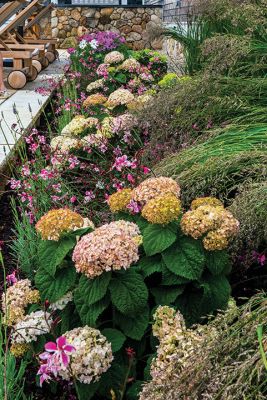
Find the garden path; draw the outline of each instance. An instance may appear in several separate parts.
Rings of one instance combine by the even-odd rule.
[[[9,90],[10,96],[6,99],[0,99],[0,170],[3,168],[16,143],[27,129],[33,126],[40,115],[42,110],[46,105],[48,103],[53,91],[51,83],[51,80],[56,80],[61,78],[64,73],[64,68],[68,62],[68,58],[69,56],[66,50],[59,50],[59,60],[57,60],[40,73],[34,82],[28,82],[24,88],[17,91],[13,90]],[[41,88],[45,89],[42,94],[40,89]],[[17,124],[16,128],[14,130],[14,124]],[[35,90],[39,88],[39,92]],[[16,122],[19,120],[19,124]]]

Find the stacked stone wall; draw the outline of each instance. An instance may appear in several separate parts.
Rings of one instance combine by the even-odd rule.
[[[162,49],[162,42],[158,39],[153,39],[154,33],[161,26],[162,20],[162,7],[67,7],[58,7],[51,11],[51,16],[46,17],[41,24],[43,35],[47,37],[58,38],[60,47],[68,47],[74,38],[82,34],[82,27],[86,28],[89,32],[110,30],[119,33],[125,37],[127,43],[134,49],[142,49],[147,47],[158,50]]]

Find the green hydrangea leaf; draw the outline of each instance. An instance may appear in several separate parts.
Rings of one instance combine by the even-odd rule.
[[[106,272],[104,273],[103,273],[99,276],[93,279],[90,279],[83,275],[80,279],[78,289],[80,293],[84,298],[84,302],[89,306],[95,303],[103,298],[107,292],[108,286],[110,282],[111,278],[111,272]]]
[[[169,270],[173,273],[190,280],[199,280],[203,272],[205,264],[205,258],[203,249],[201,244],[199,241],[189,238],[184,237],[179,239],[179,242],[176,243],[162,254],[164,262]]]
[[[155,299],[156,303],[159,305],[169,305],[175,301],[177,297],[183,293],[185,287],[186,286],[183,285],[179,286],[172,286],[174,287],[168,286],[161,286],[153,288],[150,290]]]
[[[167,285],[165,286],[176,285],[181,285],[189,282],[190,280],[187,279],[179,276],[173,273],[168,269],[167,268],[163,262],[162,271],[162,280],[161,285]]]
[[[98,389],[99,385],[99,382],[89,383],[91,384],[85,384],[78,381],[76,381],[76,387],[78,391],[78,396],[79,400],[88,400],[92,399]]]
[[[163,271],[162,270],[162,262],[161,257],[157,256],[152,256],[154,257],[142,257],[139,262],[138,265],[138,267],[140,267],[142,275],[145,278],[153,274],[154,273]]]
[[[97,302],[89,306],[85,303],[83,295],[79,290],[76,290],[74,294],[74,300],[76,308],[83,324],[86,325],[93,327],[96,327],[98,318],[110,304],[110,297],[108,294],[103,298]]]
[[[120,273],[116,273],[115,277],[111,279],[109,287],[110,292],[111,296],[111,300],[114,306],[122,313],[128,315],[133,315],[137,313],[140,309],[144,308],[148,298],[148,293],[147,288],[145,284],[141,275],[130,269]]]
[[[230,297],[231,291],[231,287],[227,279],[224,275],[214,276],[210,275],[206,275],[204,280],[200,283],[199,287],[203,290],[202,311],[204,315],[205,314],[214,311],[218,309],[225,309],[228,303]]]
[[[62,262],[70,250],[74,247],[76,243],[76,239],[73,237],[65,237],[58,241],[46,240],[48,241],[41,241],[38,250],[39,263],[40,267],[44,269],[51,275],[54,276],[58,265]]]
[[[145,383],[142,381],[135,381],[127,391],[126,394],[126,400],[137,400],[139,399],[139,395],[141,391],[142,387],[142,385]]]
[[[221,274],[230,267],[231,269],[231,264],[229,256],[227,252],[228,251],[223,250],[223,251],[210,251],[205,252],[206,258],[206,263],[207,267],[211,273],[211,274],[216,276]]]
[[[171,225],[172,226],[166,225],[150,224],[144,229],[143,236],[143,244],[146,255],[151,256],[160,253],[170,247],[175,241],[177,237],[175,228]]]
[[[76,271],[74,267],[68,267],[66,268],[60,269],[56,271],[55,275],[50,275],[44,268],[39,268],[35,276],[35,284],[37,288],[40,292],[42,301],[48,300],[51,304],[64,296],[74,285],[76,280],[76,275],[77,277]]]
[[[126,336],[132,339],[137,340],[141,340],[141,339],[145,333],[149,323],[149,308],[150,307],[146,306],[139,312],[137,317],[133,317],[124,315],[118,311],[117,310],[114,314],[114,320],[115,324],[119,327]]]
[[[100,381],[100,385],[98,391],[98,392],[103,398],[104,399],[111,399],[110,393],[111,389],[115,392],[116,398],[120,399],[120,391],[123,384],[123,378],[126,376],[127,372],[127,365],[122,365],[122,364],[115,361],[116,362],[113,361],[111,366],[106,372],[102,374]],[[108,394],[109,396],[106,395]]]
[[[116,329],[111,328],[107,328],[101,331],[101,332],[107,339],[111,344],[112,348],[112,351],[115,352],[119,351],[122,347],[126,339],[126,336],[120,331]]]

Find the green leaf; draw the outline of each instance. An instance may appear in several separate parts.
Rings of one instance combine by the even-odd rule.
[[[126,400],[137,400],[139,399],[139,395],[141,391],[142,387],[142,385],[145,383],[142,381],[137,381],[133,383],[126,393]]]
[[[75,230],[76,231],[70,233],[65,236],[66,238],[69,237],[77,239],[75,238],[78,236],[82,236],[93,231],[93,228],[91,227],[84,227],[86,228],[82,228]]]
[[[166,225],[150,224],[144,229],[143,236],[143,244],[146,255],[151,256],[161,252],[165,250],[172,245],[175,241],[177,237],[176,232],[173,226]]]
[[[120,331],[116,329],[110,328],[106,328],[101,332],[108,340],[111,343],[112,347],[112,351],[115,352],[119,351],[122,347],[126,339],[125,335]]]
[[[57,271],[54,276],[50,275],[45,269],[39,268],[35,276],[35,284],[41,295],[41,298],[43,301],[47,299],[51,303],[55,302],[61,298],[71,289],[72,289],[75,283],[77,274],[74,267],[67,267]]]
[[[145,278],[151,275],[156,272],[161,272],[162,270],[162,262],[161,257],[155,256],[151,257],[145,257],[141,258],[137,266],[141,268],[141,272],[144,278]]]
[[[90,279],[83,275],[81,277],[79,281],[79,284],[78,289],[81,295],[84,299],[84,302],[89,306],[95,303],[103,298],[106,294],[108,286],[110,282],[111,276],[111,272],[106,272],[93,279]]]
[[[54,275],[56,271],[57,266],[62,262],[70,250],[74,247],[76,243],[76,239],[72,237],[65,237],[58,241],[47,240],[49,241],[41,241],[38,249],[39,263],[40,267],[46,270],[50,275]]]
[[[145,381],[150,381],[152,379],[150,371],[152,362],[156,355],[157,354],[153,354],[149,356],[147,360],[146,366],[144,370],[144,377]]]
[[[148,326],[149,322],[149,307],[147,306],[139,312],[138,317],[131,318],[130,316],[126,316],[117,311],[115,311],[114,316],[114,321],[117,326],[119,326],[126,336],[132,339],[137,340],[141,340],[141,339],[145,332]]]
[[[214,311],[218,309],[223,309],[227,306],[230,296],[231,291],[231,287],[226,277],[223,275],[215,276],[209,275],[205,277],[205,281],[203,280],[199,286],[203,289],[202,312],[207,313]]]
[[[185,278],[179,276],[173,273],[169,270],[167,268],[163,262],[162,269],[162,280],[161,285],[167,285],[165,286],[176,285],[181,285],[189,282],[189,280]]]
[[[79,400],[90,400],[95,394],[99,386],[99,382],[92,383],[88,384],[84,384],[78,381],[77,380],[75,386],[78,396]]]
[[[208,251],[204,254],[206,254],[206,263],[207,267],[212,274],[216,276],[221,274],[231,266],[230,260],[227,251]]]
[[[150,290],[155,299],[156,303],[159,305],[169,305],[175,301],[178,296],[182,294],[184,290],[184,286],[172,286],[174,287],[168,286],[158,286],[160,287],[155,287]]]
[[[195,323],[200,322],[202,316],[205,316],[202,312],[201,305],[203,298],[203,293],[200,291],[192,292],[188,291],[188,292],[183,294],[182,296],[178,296],[175,302],[175,305],[184,317],[187,324],[189,326]]]
[[[99,317],[104,311],[108,306],[110,302],[110,298],[108,294],[103,298],[97,302],[89,306],[85,303],[83,295],[79,290],[76,290],[74,294],[74,301],[79,315],[83,324],[88,326],[95,327],[97,323],[97,321]]]
[[[121,73],[117,73],[114,77],[114,78],[117,82],[125,84],[127,82],[127,78],[125,74]]]
[[[176,274],[190,280],[199,280],[203,272],[205,264],[205,258],[201,243],[199,241],[189,238],[184,237],[179,239],[179,242],[176,243],[162,254],[164,262],[169,270],[175,274]]]
[[[110,393],[111,389],[114,391],[118,399],[120,398],[120,391],[122,387],[124,379],[127,373],[127,366],[123,365],[122,364],[117,362],[113,362],[110,368],[104,373],[102,375],[100,380],[99,393],[103,398],[104,399],[111,399],[111,395]]]
[[[112,279],[110,283],[109,288],[111,296],[111,300],[114,306],[122,313],[128,315],[133,315],[137,313],[141,309],[145,306],[148,299],[148,293],[147,288],[145,284],[141,275],[130,269],[126,271],[121,273],[117,273],[115,278]]]

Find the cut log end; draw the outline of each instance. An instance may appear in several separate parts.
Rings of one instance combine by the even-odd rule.
[[[26,85],[27,79],[25,73],[21,71],[17,70],[10,72],[7,78],[8,83],[12,89],[21,89]]]

